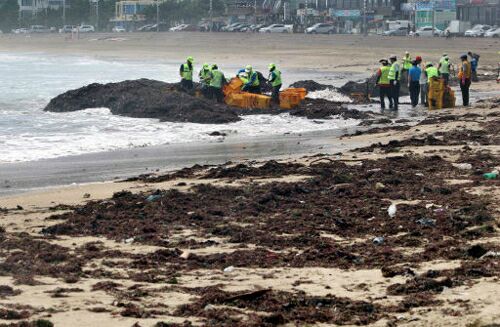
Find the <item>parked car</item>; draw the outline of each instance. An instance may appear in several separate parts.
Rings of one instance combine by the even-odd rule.
[[[484,36],[487,37],[491,37],[496,38],[500,37],[500,27],[496,28],[493,28],[485,32]]]
[[[60,30],[59,28],[59,33],[71,33],[75,28],[74,26],[70,25],[64,25]]]
[[[416,31],[413,35],[419,37],[426,37],[437,36],[441,36],[443,33],[440,29],[436,28],[434,28],[434,32],[432,26],[426,26],[418,29]]]
[[[308,34],[331,34],[335,33],[335,28],[332,24],[322,23],[318,23],[314,25],[305,29],[305,33]]]
[[[234,23],[221,27],[220,31],[227,32],[234,27],[242,23],[236,22],[238,23]]]
[[[243,23],[238,23],[236,24],[235,24],[231,26],[230,26],[225,30],[228,32],[235,32],[244,27],[245,27],[245,24]]]
[[[292,33],[293,31],[293,25],[275,24],[273,24],[267,27],[264,27],[259,30],[260,33]]]
[[[156,32],[158,30],[161,32],[164,32],[169,31],[169,26],[167,23],[161,22],[158,24],[154,24],[149,26],[149,27],[146,31],[152,32]],[[158,25],[158,29],[157,28]]]
[[[117,33],[121,33],[126,32],[126,29],[122,26],[115,26],[114,28],[113,26],[112,32]]]
[[[488,25],[482,25],[478,24],[480,25],[475,25],[473,28],[466,31],[465,30],[464,36],[469,37],[480,37],[484,36],[484,33],[492,27]]]
[[[29,33],[29,29],[25,28],[20,28],[16,29],[13,29],[11,32],[15,34],[25,34]]]
[[[383,32],[383,35],[386,36],[407,36],[409,32],[409,31],[407,26],[400,26],[396,28],[386,31]]]
[[[152,24],[147,24],[142,26],[137,29],[138,32],[149,32],[151,27],[154,25]]]
[[[32,25],[30,28],[29,33],[50,33],[50,28],[47,27],[42,25]]]
[[[95,32],[95,30],[94,26],[90,25],[82,25],[76,28],[79,33],[91,33]]]

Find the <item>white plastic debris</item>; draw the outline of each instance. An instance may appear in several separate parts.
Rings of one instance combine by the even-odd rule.
[[[225,273],[230,273],[234,271],[235,267],[233,266],[229,266],[227,267],[222,271]]]
[[[471,170],[473,168],[471,164],[469,163],[452,163],[453,166],[459,169],[464,170]]]
[[[396,214],[397,210],[396,203],[395,205],[394,203],[390,205],[388,209],[388,214],[390,218],[394,218]]]
[[[134,241],[134,237],[130,238],[126,239],[125,238],[124,243],[129,244],[133,243]]]
[[[383,244],[385,240],[384,237],[376,237],[372,240],[373,244],[378,245],[379,245]]]

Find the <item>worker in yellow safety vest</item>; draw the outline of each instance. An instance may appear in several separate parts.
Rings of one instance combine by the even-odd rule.
[[[439,78],[439,72],[437,68],[431,63],[427,63],[426,68],[426,73],[428,80],[429,85],[431,81],[434,78]]]
[[[246,84],[244,84],[242,90],[251,93],[257,94],[261,94],[261,88],[260,83],[259,76],[257,72],[252,69],[254,68],[250,65],[245,66],[245,71],[248,77],[248,80]]]
[[[277,69],[276,65],[272,63],[268,66],[269,70],[269,74],[268,81],[271,85],[273,89],[271,98],[274,103],[279,104],[279,98],[280,90],[282,86],[282,78],[281,71]]]
[[[403,55],[402,64],[402,76],[401,81],[403,84],[407,84],[408,82],[408,73],[409,71],[412,67],[412,59],[409,52],[407,51],[406,51],[404,57]]]
[[[215,63],[211,68],[210,75],[210,81],[211,99],[216,98],[217,102],[221,103],[224,101],[223,88],[223,87],[226,83],[226,79],[224,75],[221,71],[219,71],[218,67]]]
[[[472,68],[471,64],[468,60],[467,54],[462,54],[460,58],[462,61],[461,65],[459,69],[458,77],[460,82],[461,93],[462,93],[463,106],[468,106],[469,104],[469,90],[471,83],[472,72]]]
[[[445,85],[448,85],[449,81],[450,70],[451,64],[449,61],[449,57],[445,52],[441,58],[438,65],[438,69],[439,75],[443,78]]]
[[[199,72],[198,77],[199,75],[199,79],[201,86],[201,91],[203,95],[207,98],[210,98],[210,93],[209,88],[210,84],[211,72],[210,66],[208,63],[204,63],[202,68]]]
[[[389,71],[389,75],[388,76],[391,87],[391,95],[393,103],[393,110],[397,111],[398,110],[399,98],[400,89],[401,73],[401,69],[399,64],[397,61],[397,56],[395,55],[391,55],[389,59],[390,59],[391,66]]]
[[[193,88],[193,65],[194,61],[193,57],[189,56],[186,61],[186,63],[182,64],[179,71],[181,78],[181,87],[185,90],[192,90]]]
[[[385,110],[385,97],[387,97],[389,101],[389,107],[391,110],[393,106],[391,92],[391,87],[389,79],[389,75],[390,67],[387,59],[381,59],[379,62],[381,63],[381,67],[377,71],[376,75],[377,77],[376,84],[379,88],[381,110]]]

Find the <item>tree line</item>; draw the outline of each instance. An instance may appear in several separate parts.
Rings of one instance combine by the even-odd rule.
[[[88,0],[66,0],[67,9],[65,15],[66,18],[64,23],[62,8],[58,9],[48,9],[37,12],[33,15],[29,13],[23,15],[22,18],[19,12],[18,0],[0,0],[0,30],[6,32],[19,27],[28,27],[31,25],[41,25],[59,27],[65,24],[70,25],[79,25],[83,23],[96,25],[97,21],[97,17],[95,7],[96,5]],[[204,17],[209,17],[210,1],[206,0],[186,0],[182,1],[174,0],[165,0],[159,5],[160,21],[173,25],[177,23],[195,23]],[[115,16],[115,5],[118,0],[99,0],[99,25],[101,29],[111,28],[110,20]],[[156,22],[157,9],[156,6],[149,6],[144,9],[143,15],[145,14],[149,22]],[[213,16],[221,15],[224,11],[225,5],[223,0],[213,0]]]

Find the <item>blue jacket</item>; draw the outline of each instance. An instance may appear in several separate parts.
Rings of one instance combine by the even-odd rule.
[[[478,66],[478,62],[476,58],[472,58],[470,62],[471,66],[471,70],[475,72],[476,71]]]
[[[421,69],[417,66],[412,66],[409,70],[409,77],[410,81],[415,82],[419,82],[420,80],[421,73]]]

